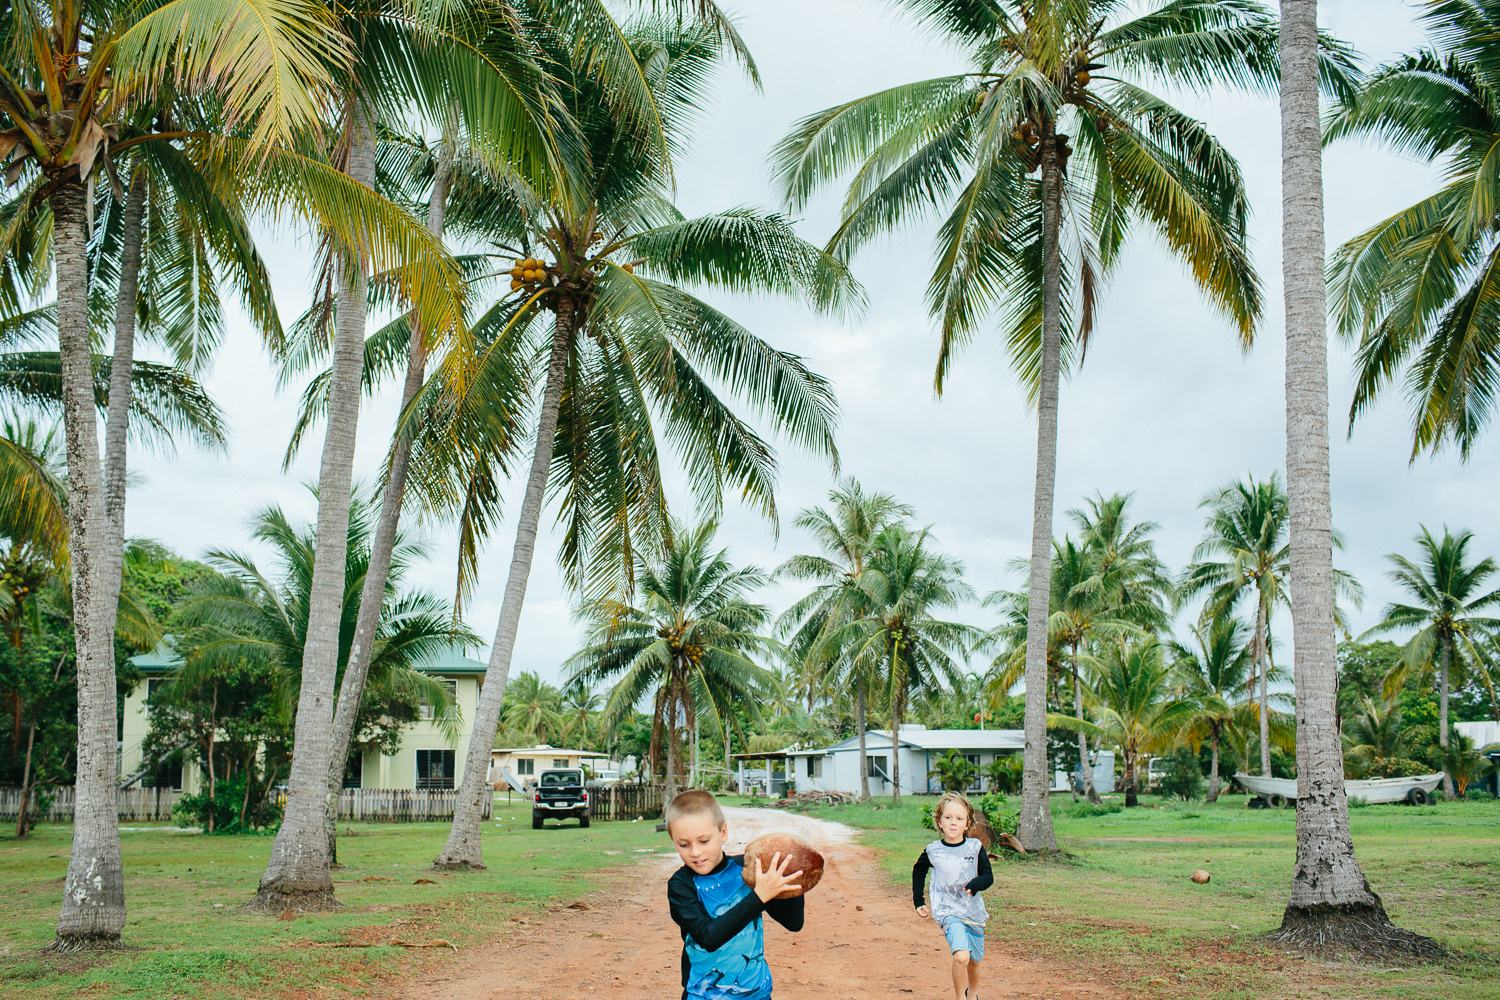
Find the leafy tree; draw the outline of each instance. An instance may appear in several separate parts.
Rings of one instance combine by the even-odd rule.
[[[799,666],[810,706],[814,691],[852,687],[855,701],[855,728],[859,742],[860,800],[869,801],[869,769],[866,742],[868,699],[872,678],[859,671],[850,672],[846,651],[829,644],[828,637],[853,616],[857,616],[864,604],[857,582],[876,538],[886,527],[913,515],[914,509],[883,492],[867,493],[857,479],[850,478],[829,492],[827,508],[804,508],[793,521],[795,527],[811,533],[822,554],[795,555],[777,569],[775,577],[817,582],[814,590],[794,603],[777,621],[777,633],[787,639],[789,651]]]
[[[992,791],[1008,795],[1018,793],[1021,788],[1024,764],[1020,756],[1016,755],[1001,756],[981,767],[981,772],[988,783],[988,787]]]
[[[845,255],[927,210],[946,210],[927,298],[943,329],[935,382],[941,391],[954,357],[992,313],[997,314],[1015,366],[1038,406],[1038,455],[1029,586],[1028,781],[1021,808],[1021,841],[1031,850],[1053,849],[1043,750],[1048,637],[1043,596],[1049,590],[1059,377],[1065,368],[1080,362],[1094,325],[1100,287],[1113,271],[1132,224],[1143,224],[1159,233],[1248,347],[1261,311],[1260,290],[1245,245],[1246,196],[1238,165],[1201,125],[1146,88],[1149,82],[1200,88],[1216,83],[1271,88],[1276,80],[1274,19],[1260,4],[1226,0],[1169,0],[1131,19],[1114,0],[1037,4],[999,0],[903,0],[901,7],[968,56],[969,71],[893,88],[819,112],[800,122],[775,152],[775,169],[789,205],[802,207],[818,186],[854,171],[832,248]],[[1330,45],[1329,74],[1342,77],[1350,63],[1342,51]]]
[[[1420,550],[1419,563],[1398,554],[1387,555],[1396,568],[1387,575],[1411,598],[1413,604],[1391,603],[1384,610],[1382,620],[1366,632],[1364,636],[1415,629],[1395,670],[1386,677],[1385,694],[1390,697],[1412,680],[1435,677],[1439,700],[1438,734],[1440,747],[1448,746],[1450,674],[1464,675],[1467,665],[1480,661],[1476,643],[1500,627],[1500,618],[1486,616],[1483,612],[1500,607],[1500,589],[1484,592],[1484,582],[1498,571],[1494,559],[1487,557],[1470,564],[1468,554],[1472,531],[1445,532],[1438,541],[1424,525],[1415,540]],[[1454,794],[1453,778],[1445,776],[1444,791],[1451,798]]]
[[[764,668],[752,660],[770,649],[758,631],[769,622],[769,610],[748,600],[748,596],[766,583],[766,574],[754,567],[734,568],[727,549],[713,549],[717,524],[709,520],[695,527],[676,524],[659,560],[637,555],[635,574],[639,597],[635,603],[609,598],[596,600],[585,610],[589,621],[588,645],[568,659],[569,683],[613,683],[605,709],[605,725],[616,726],[648,698],[652,704],[649,756],[653,763],[665,755],[666,802],[675,795],[683,775],[682,734],[693,730],[701,716],[722,730],[725,716],[735,702],[746,704],[759,717],[753,696],[765,679]]]
[[[583,749],[589,749],[591,744],[600,734],[600,716],[602,704],[601,696],[582,684],[566,685],[561,694],[561,714],[563,722],[563,739]]]
[[[1385,640],[1369,643],[1346,641],[1339,645],[1338,715],[1341,720],[1349,720],[1360,710],[1363,699],[1383,700],[1385,680],[1397,668],[1403,652],[1400,646]]]
[[[540,43],[568,90],[564,101],[592,158],[565,193],[510,182],[476,191],[473,200],[450,199],[449,224],[466,218],[495,250],[515,260],[510,291],[479,321],[473,351],[449,355],[431,401],[451,414],[436,436],[433,462],[458,499],[464,579],[472,577],[474,548],[496,516],[500,482],[519,439],[533,442],[507,586],[452,828],[438,863],[446,868],[482,865],[479,821],[490,734],[496,725],[548,485],[563,500],[564,542],[560,555],[568,580],[587,602],[628,583],[638,550],[652,551],[669,531],[659,449],[662,437],[677,450],[702,512],[715,517],[727,488],[773,517],[775,462],[771,445],[725,403],[717,385],[760,413],[772,427],[819,456],[834,457],[832,392],[797,356],[776,350],[683,287],[697,284],[739,292],[773,292],[829,308],[857,300],[856,287],[844,266],[797,238],[785,217],[744,208],[688,220],[671,203],[669,164],[703,105],[708,73],[723,51],[725,35],[710,25],[652,20],[633,25],[623,33],[643,66],[668,140],[666,149],[638,141],[639,119],[623,114],[569,39],[541,35]],[[515,425],[518,414],[535,412],[535,436]],[[541,389],[536,411],[526,403]]]

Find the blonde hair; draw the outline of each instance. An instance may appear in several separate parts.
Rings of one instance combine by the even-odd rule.
[[[949,791],[945,793],[940,799],[933,813],[934,825],[941,832],[939,824],[949,804],[956,804],[967,812],[968,816],[965,828],[965,833],[972,829],[975,823],[976,809],[963,793]]]
[[[689,816],[702,816],[711,819],[717,829],[724,827],[727,821],[721,807],[713,794],[705,790],[693,789],[681,793],[674,797],[665,809],[664,820],[669,836],[673,826],[679,820]]]

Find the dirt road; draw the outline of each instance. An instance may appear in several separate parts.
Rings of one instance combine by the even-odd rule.
[[[670,1000],[680,995],[680,934],[667,913],[665,882],[680,863],[663,834],[660,847],[607,889],[579,897],[571,906],[499,932],[490,942],[456,957],[431,979],[408,986],[400,995],[411,1000]],[[935,924],[914,915],[909,893],[892,886],[848,827],[770,809],[727,809],[733,854],[754,837],[773,830],[797,833],[821,848],[827,860],[824,879],[807,898],[805,929],[795,935],[767,920],[766,948],[778,1000],[875,1000],[947,1000],[952,997],[946,945]],[[1002,942],[990,940],[984,964],[980,997],[1062,1000],[1117,1000],[1119,994],[1091,983],[1080,983],[1007,954]]]

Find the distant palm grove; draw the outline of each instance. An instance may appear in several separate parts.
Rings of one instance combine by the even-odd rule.
[[[0,620],[0,702],[13,733],[0,744],[0,785],[19,788],[18,837],[58,785],[74,788],[73,841],[53,951],[128,945],[118,814],[120,705],[144,680],[130,658],[157,651],[175,664],[153,687],[144,769],[186,759],[208,777],[180,808],[208,832],[275,831],[263,875],[243,890],[251,913],[336,908],[337,799],[352,754],[396,748],[415,719],[468,737],[449,775],[457,804],[433,865],[451,872],[480,868],[493,747],[572,745],[629,761],[660,791],[729,787],[735,756],[861,740],[861,795],[870,797],[866,733],[905,725],[1022,730],[1025,751],[982,781],[1017,798],[1017,835],[1030,851],[1055,851],[1048,794],[1056,771],[1078,774],[1071,794],[1098,801],[1092,762],[1112,751],[1128,806],[1150,792],[1215,801],[1236,772],[1297,779],[1298,853],[1280,939],[1291,944],[1369,937],[1422,956],[1433,943],[1392,926],[1354,857],[1343,779],[1442,773],[1445,797],[1471,795],[1493,766],[1457,723],[1500,719],[1500,567],[1463,526],[1389,525],[1389,579],[1399,596],[1360,634],[1349,625],[1365,591],[1346,571],[1330,508],[1327,325],[1356,349],[1351,422],[1393,390],[1411,404],[1411,455],[1452,446],[1467,458],[1490,419],[1500,362],[1492,151],[1499,130],[1500,2],[1418,4],[1429,44],[1375,68],[1316,26],[1316,0],[1069,0],[889,0],[903,19],[959,54],[951,74],[809,108],[767,155],[781,205],[687,214],[675,202],[677,175],[726,70],[760,85],[760,67],[715,0],[468,0],[442,5],[163,1],[7,6],[0,104],[6,183],[1,222]],[[1257,468],[1205,496],[1181,496],[1175,517],[1202,520],[1190,560],[1168,566],[1124,483],[1057,499],[1059,384],[1082,365],[1131,233],[1157,236],[1242,350],[1255,349],[1270,308],[1246,229],[1252,206],[1235,152],[1162,94],[1255,92],[1281,100],[1287,398],[1285,469]],[[937,227],[923,298],[936,332],[935,390],[963,377],[966,346],[996,335],[1037,415],[1032,537],[1007,589],[967,578],[963,553],[882,481],[890,472],[840,465],[838,379],[773,330],[751,330],[721,299],[774,296],[829,324],[863,317],[858,252],[915,224]],[[230,310],[247,317],[278,380],[302,390],[288,455],[317,450],[316,520],[224,504],[222,542],[193,558],[124,531],[135,447],[230,449],[226,416],[202,382],[222,349]],[[1321,145],[1357,137],[1444,166],[1445,186],[1323,256]],[[557,559],[585,638],[542,671],[510,671],[535,559]],[[295,306],[277,301],[258,237],[272,223],[308,240],[314,269]],[[782,562],[751,567],[716,538],[729,497],[781,529]],[[354,483],[362,397],[397,386],[402,408],[381,441],[379,479]],[[786,446],[828,470],[826,501],[792,513],[778,505],[779,450]],[[439,596],[408,584],[435,524],[456,533],[455,587]],[[421,665],[454,648],[487,655],[470,709]],[[843,196],[834,232],[810,234],[795,215],[830,190]],[[480,580],[504,591],[497,621],[465,617]],[[976,780],[950,759],[932,777],[957,788]],[[984,462],[985,432],[958,427]]]

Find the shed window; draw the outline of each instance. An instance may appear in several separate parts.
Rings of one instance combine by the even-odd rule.
[[[519,775],[530,776],[535,774],[535,763],[534,759],[528,758],[518,758],[516,761],[516,773]]]
[[[884,781],[889,781],[888,760],[887,755],[868,755],[868,770],[870,775],[875,776]]]
[[[821,778],[823,775],[823,758],[820,756],[809,756],[807,759],[807,776],[810,778]]]
[[[551,766],[554,768],[566,768],[570,766],[570,761],[567,759],[563,759],[553,758]]]
[[[419,789],[453,789],[455,785],[455,751],[450,749],[438,749],[426,750],[418,749],[417,754],[417,773],[415,787]]]

